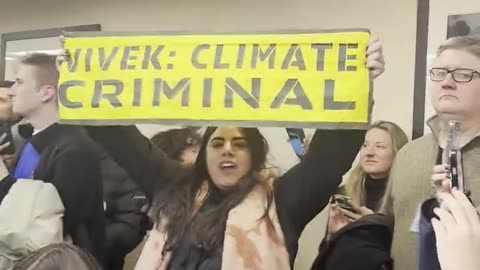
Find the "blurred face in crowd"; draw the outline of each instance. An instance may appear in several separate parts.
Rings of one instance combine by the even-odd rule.
[[[12,111],[12,104],[11,99],[8,92],[8,88],[2,87],[0,87],[0,120],[7,120],[12,119],[14,115]]]
[[[468,52],[461,50],[448,49],[443,52],[434,60],[433,67],[449,70],[461,69],[455,74],[450,73],[442,80],[445,74],[441,74],[435,79],[438,81],[433,81],[431,73],[430,77],[431,101],[436,113],[440,116],[448,119],[461,120],[465,118],[480,116],[480,76],[476,72],[480,71],[480,58]],[[473,73],[473,79],[471,76]]]
[[[239,182],[243,178],[250,172],[252,165],[251,149],[246,137],[240,128],[217,128],[208,139],[206,151],[206,160],[208,172],[212,180],[216,187],[222,190],[229,190],[234,188]]]
[[[187,147],[182,153],[180,157],[180,162],[185,165],[192,165],[195,163],[200,147],[200,145],[196,142],[195,142],[193,138],[188,138],[186,144],[188,145]]]
[[[360,153],[361,157],[361,164],[363,169],[366,174],[375,179],[378,178],[384,178],[388,176],[391,167],[394,160],[395,153],[392,139],[389,133],[383,129],[377,128],[373,128],[366,133],[365,141],[362,148]]]
[[[19,64],[16,76],[15,84],[11,87],[9,92],[11,96],[13,108],[13,112],[24,117],[34,114],[39,108],[42,104],[44,100],[44,87],[40,88],[37,82],[36,77],[36,69],[38,68],[31,65],[23,64]]]

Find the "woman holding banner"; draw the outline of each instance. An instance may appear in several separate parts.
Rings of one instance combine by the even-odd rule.
[[[177,270],[254,269],[290,269],[296,256],[299,238],[304,228],[327,204],[330,196],[335,193],[344,173],[348,170],[363,140],[365,132],[358,130],[317,130],[305,159],[277,179],[267,179],[261,177],[268,151],[268,144],[257,128],[208,128],[193,169],[187,172],[150,143],[135,127],[90,127],[89,131],[92,137],[104,146],[117,161],[145,191],[150,200],[154,201],[151,214],[156,224],[150,234],[136,268],[140,270],[159,269]],[[384,71],[384,65],[380,42],[373,39],[367,52],[367,64],[374,79]]]

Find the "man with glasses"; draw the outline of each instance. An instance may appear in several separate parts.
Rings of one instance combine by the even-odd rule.
[[[454,81],[458,83],[468,83],[472,81],[474,77],[479,76],[480,74],[478,71],[472,69],[464,68],[458,68],[451,70],[450,70],[446,68],[432,68],[429,73],[430,75],[430,80],[434,82],[441,82],[445,80],[449,73],[450,74],[451,74]]]
[[[474,203],[480,203],[480,70],[480,37],[467,36],[449,39],[439,49],[432,68],[429,72],[429,89],[431,101],[436,115],[427,122],[433,132],[404,146],[398,154],[390,175],[390,183],[389,190],[393,200],[393,205],[384,205],[384,210],[391,209],[395,216],[395,225],[392,252],[395,268],[400,270],[423,269],[440,269],[438,265],[434,235],[429,223],[430,219],[423,216],[420,206],[423,202],[431,198],[435,198],[437,193],[449,189],[450,169],[444,165],[443,151],[447,145],[447,141],[450,121],[460,121],[459,143],[465,188],[471,192],[471,198]],[[435,175],[432,169],[435,165]],[[428,224],[424,226],[423,220]]]

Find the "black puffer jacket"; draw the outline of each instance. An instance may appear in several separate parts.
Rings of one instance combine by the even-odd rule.
[[[393,228],[394,222],[393,217],[377,214],[366,216],[346,226],[336,233],[332,237],[328,242],[324,240],[319,249],[319,253],[311,269],[312,270],[392,270],[392,261],[390,257],[390,251],[393,235]]]
[[[104,151],[102,158],[102,176],[104,188],[104,199],[106,206],[105,214],[106,232],[106,238],[105,247],[107,255],[107,261],[116,261],[121,260],[141,242],[145,234],[145,228],[144,224],[146,217],[141,211],[141,205],[137,201],[133,199],[133,195],[143,195],[139,187],[130,179],[125,171]]]

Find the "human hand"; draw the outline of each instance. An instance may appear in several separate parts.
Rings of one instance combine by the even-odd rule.
[[[450,192],[451,190],[451,179],[450,166],[447,164],[440,164],[442,165],[438,165],[434,166],[431,181],[432,179],[432,185],[435,189],[435,195],[436,195],[442,192]]]
[[[303,140],[302,145],[303,151],[305,155],[308,153],[310,145],[312,138],[311,134],[310,136],[308,136]]]
[[[150,204],[148,203],[144,204],[141,208],[141,212],[145,214],[147,214],[150,208]]]
[[[66,61],[66,56],[62,55],[58,56],[57,55],[55,60],[56,62],[56,67],[58,72],[61,72],[61,67],[62,63]]]
[[[472,270],[477,269],[480,264],[480,256],[477,254],[480,249],[480,222],[477,210],[471,203],[466,195],[454,188],[451,193],[441,192],[438,195],[442,202],[441,207],[434,210],[439,219],[432,219],[432,224],[435,232],[438,257],[442,270],[455,270],[459,269],[466,270]]]
[[[2,155],[2,160],[0,163],[0,180],[4,179],[9,173],[8,169],[7,164],[11,163],[13,157],[9,155]],[[0,136],[0,152],[2,152],[10,146],[11,142],[7,141],[6,143],[5,140],[7,138],[7,134],[2,134],[4,135]]]
[[[378,37],[373,37],[369,42],[367,46],[367,50],[366,54],[367,58],[366,63],[367,68],[370,70],[370,75],[372,79],[375,79],[382,74],[385,70],[385,62],[383,54],[383,47]]]
[[[60,72],[62,63],[66,61],[67,59],[67,52],[65,51],[63,55],[60,55],[56,56],[56,67],[58,71],[59,72]],[[60,43],[62,48],[64,48],[65,42],[65,38],[62,34],[59,39]]]
[[[14,155],[1,155],[1,158],[5,164],[9,169],[12,168],[13,164],[13,161]]]
[[[340,210],[341,208],[337,205],[339,204],[332,204],[330,205],[329,214],[329,218],[327,228],[327,240],[329,240],[331,236],[332,235],[340,230],[351,222]]]
[[[5,133],[0,136],[0,153],[1,153],[5,150],[10,146],[11,142],[7,141],[6,142],[7,136],[7,134]]]
[[[354,212],[341,208],[339,209],[342,214],[349,218],[353,221],[355,221],[367,215],[375,214],[375,212],[365,206],[361,206],[361,207],[357,205],[351,201],[349,201],[350,206],[354,209]]]

